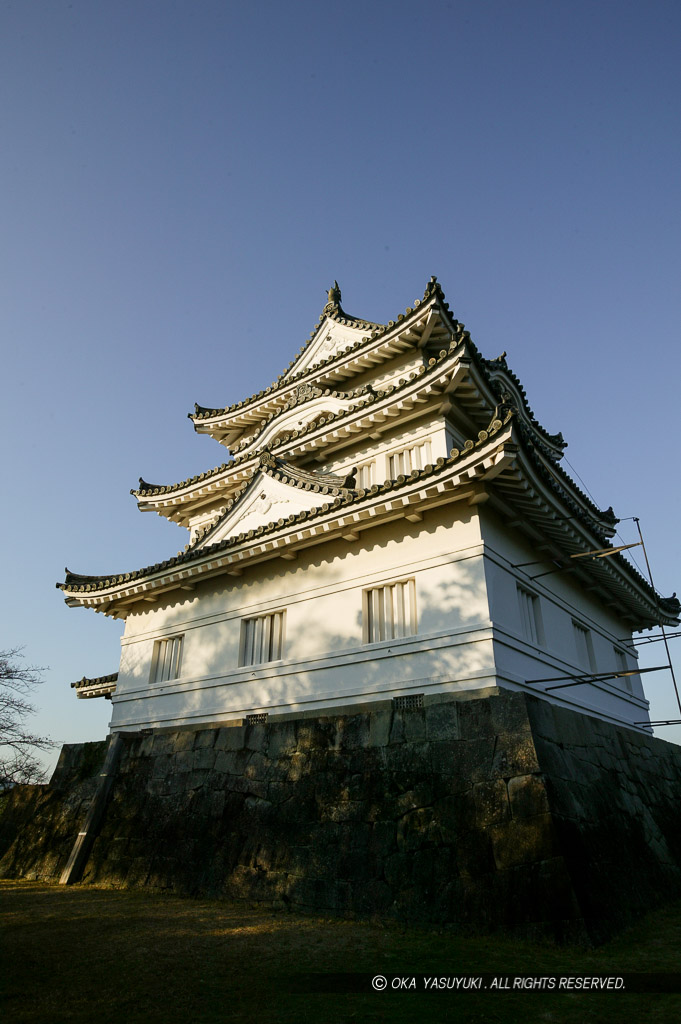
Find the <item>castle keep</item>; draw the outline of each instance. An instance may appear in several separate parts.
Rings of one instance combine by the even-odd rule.
[[[485,359],[451,312],[439,283],[432,277],[421,300],[384,326],[348,315],[341,306],[341,291],[335,284],[310,338],[284,373],[260,393],[222,409],[195,407],[193,427],[230,450],[227,462],[175,485],[140,483],[134,494],[141,510],[156,512],[188,530],[188,545],[163,563],[106,577],[67,572],[61,587],[69,606],[83,606],[126,621],[119,671],[73,684],[79,698],[106,696],[112,700],[111,732],[205,726],[371,708],[375,702],[395,701],[398,708],[418,707],[435,697],[483,695],[490,687],[535,694],[557,705],[648,732],[648,706],[638,673],[632,631],[678,621],[679,601],[660,598],[612,543],[617,517],[596,507],[562,468],[563,438],[540,425],[504,355]]]
[[[631,632],[678,620],[679,601],[660,598],[613,543],[616,516],[595,506],[561,467],[564,440],[540,426],[504,356],[485,359],[452,313],[435,278],[421,300],[384,326],[347,315],[336,284],[309,341],[277,381],[255,396],[223,409],[195,408],[193,427],[231,450],[229,461],[188,481],[158,487],[142,481],[135,493],[140,508],[169,518],[189,531],[185,549],[163,563],[109,577],[68,574],[60,585],[68,603],[126,620],[119,672],[74,683],[78,697],[112,699],[111,737],[105,742],[65,747],[49,787],[18,787],[6,796],[0,827],[0,875],[156,888],[253,900],[324,913],[371,915],[568,940],[602,939],[657,903],[681,894],[680,749],[653,737]]]

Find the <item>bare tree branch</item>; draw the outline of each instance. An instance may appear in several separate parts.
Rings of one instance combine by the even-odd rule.
[[[0,651],[0,792],[18,784],[43,782],[46,773],[36,755],[36,751],[47,750],[56,745],[50,738],[31,733],[26,727],[25,722],[37,709],[28,698],[34,689],[42,683],[41,668],[21,664],[16,660],[23,657],[21,647]]]

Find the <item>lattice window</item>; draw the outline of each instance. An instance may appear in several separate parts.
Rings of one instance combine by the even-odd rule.
[[[400,475],[408,475],[415,469],[421,469],[432,461],[432,447],[430,438],[418,443],[418,444],[401,450],[390,455],[388,461],[389,478],[394,480]]]
[[[176,636],[155,640],[153,650],[150,680],[152,684],[179,678],[181,663],[183,636]]]
[[[423,708],[424,704],[424,694],[420,693],[393,697],[392,703],[395,710],[413,710]]]
[[[371,643],[413,635],[417,633],[417,621],[414,578],[363,591],[363,643]]]
[[[242,620],[239,664],[243,666],[268,662],[280,659],[283,655],[284,639],[285,611],[283,610],[256,617]]]
[[[523,634],[527,640],[536,645],[542,644],[544,639],[543,625],[540,604],[538,596],[518,585],[517,590],[522,630]]]

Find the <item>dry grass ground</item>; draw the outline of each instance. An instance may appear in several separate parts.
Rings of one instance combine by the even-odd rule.
[[[17,1024],[96,1022],[102,1024],[242,1022],[248,1024],[375,1022],[438,1021],[576,1024],[620,1024],[624,1021],[677,1023],[681,1018],[681,995],[542,991],[478,992],[318,992],[301,976],[309,972],[400,975],[527,974],[533,975],[679,971],[681,942],[681,905],[658,912],[618,939],[597,950],[552,947],[495,938],[472,938],[366,922],[331,920],[273,912],[244,905],[79,886],[64,888],[40,883],[0,881],[3,1004],[2,1019]]]

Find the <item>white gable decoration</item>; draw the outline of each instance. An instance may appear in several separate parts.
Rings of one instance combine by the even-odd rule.
[[[221,520],[196,546],[197,548],[218,543],[229,538],[266,525],[321,504],[319,495],[282,482],[259,470],[243,494]]]
[[[323,360],[335,355],[368,335],[370,329],[366,324],[355,326],[348,323],[342,324],[326,316],[318,331],[317,336],[291,370],[285,376],[286,380],[293,374],[299,374]]]

